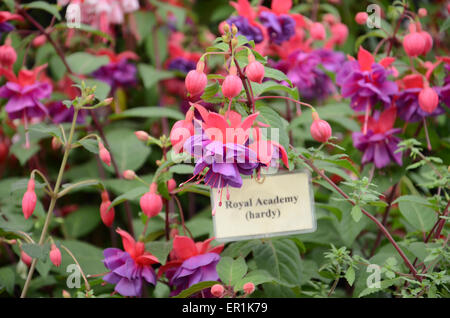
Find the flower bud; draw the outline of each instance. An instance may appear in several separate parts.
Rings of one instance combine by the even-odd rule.
[[[146,215],[151,218],[159,214],[159,213],[162,209],[162,205],[163,205],[161,196],[157,194],[156,195],[157,185],[156,183],[152,183],[150,186],[150,191],[146,193],[141,197],[140,202],[140,206],[145,215]]]
[[[203,71],[205,64],[202,60],[197,63],[197,68],[194,70],[189,71],[185,79],[185,85],[187,90],[190,95],[194,96],[202,94],[207,84],[207,77],[205,73]]]
[[[52,244],[51,246],[51,250],[49,254],[50,259],[53,264],[57,267],[59,267],[61,264],[61,253],[60,251],[55,244]]]
[[[123,177],[128,180],[133,180],[136,176],[135,172],[132,170],[125,170],[123,173]]]
[[[62,290],[62,297],[65,298],[71,298],[71,297],[70,293],[65,290]]]
[[[255,290],[255,285],[251,282],[247,282],[249,283],[244,284],[243,289],[245,293],[246,294],[248,295],[253,293]]]
[[[3,44],[5,45],[0,46],[0,66],[5,68],[7,69],[11,69],[17,59],[17,55],[16,52],[13,47],[8,44]]]
[[[220,284],[216,284],[211,287],[211,294],[216,297],[219,298],[223,296],[224,292],[224,287]]]
[[[410,33],[404,37],[403,42],[403,47],[407,55],[411,57],[415,57],[419,55],[424,51],[426,43],[424,37],[422,36],[417,32],[412,32]]]
[[[30,179],[28,183],[27,190],[24,195],[22,201],[22,209],[25,219],[27,219],[33,214],[37,201],[37,197],[35,193],[35,183],[33,178],[30,178]]]
[[[357,24],[361,25],[365,24],[368,18],[368,14],[365,12],[358,12],[355,17],[355,20]]]
[[[427,16],[427,9],[423,8],[419,8],[418,13],[419,17],[423,17]]]
[[[236,66],[232,65],[230,68],[230,72],[229,73],[226,77],[222,84],[222,92],[224,96],[228,98],[232,98],[236,96],[241,92],[243,85],[242,80],[236,75],[237,71]]]
[[[317,22],[314,22],[310,27],[310,33],[311,37],[315,40],[324,40],[326,37],[326,32],[324,27],[321,23]]]
[[[348,35],[348,29],[346,25],[342,23],[337,23],[331,26],[331,32],[334,40],[336,44],[340,45],[344,44],[347,39]]]
[[[265,71],[264,66],[259,62],[255,60],[253,54],[249,54],[249,63],[246,68],[245,72],[247,77],[253,82],[262,83],[263,77],[264,79]]]
[[[59,138],[54,136],[52,139],[51,144],[52,148],[54,151],[58,150],[61,146],[62,144]]]
[[[428,32],[424,31],[422,31],[418,33],[424,39],[425,43],[423,51],[422,50],[421,55],[426,55],[431,49],[433,45],[433,40],[431,36]]]
[[[173,178],[167,181],[167,183],[168,191],[171,192],[177,187],[176,181]]]
[[[98,147],[99,145],[99,154],[100,158],[106,165],[110,166],[111,164],[111,157],[109,151],[104,147],[103,143],[99,142]]]
[[[335,16],[332,14],[328,13],[323,15],[322,20],[330,25],[332,25],[337,22],[337,20]]]
[[[32,258],[22,250],[21,253],[21,258],[22,262],[28,266],[28,268],[31,264],[32,260]]]
[[[39,47],[45,44],[47,40],[46,35],[42,34],[33,39],[32,43],[35,48]]]
[[[236,35],[238,31],[238,29],[235,24],[232,24],[232,28],[231,28],[233,36],[234,35]]]
[[[144,131],[135,131],[135,134],[138,139],[142,141],[148,141],[149,137],[148,133]]]
[[[109,197],[107,190],[103,191],[101,195],[102,199],[102,202],[100,206],[100,214],[102,221],[107,227],[111,227],[113,223],[115,216],[115,212],[114,208],[109,209],[111,202],[109,198]]]
[[[438,105],[439,99],[438,95],[434,89],[430,87],[424,87],[420,92],[418,97],[419,101],[419,105],[421,109],[429,113],[431,113],[436,109]]]
[[[310,128],[311,136],[312,134],[313,139],[319,142],[326,142],[331,137],[332,131],[332,130],[329,124],[325,120],[321,120],[318,115],[317,112],[313,111],[312,115],[313,119],[313,122]]]

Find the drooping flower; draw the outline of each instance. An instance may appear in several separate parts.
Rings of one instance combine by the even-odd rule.
[[[156,275],[151,265],[159,262],[157,258],[145,250],[145,246],[143,242],[136,242],[130,234],[120,229],[115,230],[122,238],[123,247],[125,251],[117,248],[108,248],[103,251],[105,259],[103,261],[105,267],[111,271],[103,277],[104,281],[115,285],[115,291],[124,296],[141,296],[143,283],[144,280],[149,283],[155,285],[156,283]]]
[[[172,296],[177,294],[193,285],[203,281],[215,281],[219,279],[216,269],[216,265],[220,260],[220,254],[224,247],[224,244],[213,247],[209,245],[214,238],[211,238],[202,242],[195,242],[188,237],[176,235],[173,244],[173,249],[170,255],[171,260],[159,269],[158,273],[158,277],[162,276],[164,273],[169,280],[169,284],[176,288],[171,294]]]
[[[57,124],[67,122],[72,122],[74,114],[74,107],[72,106],[69,108],[60,101],[53,101],[48,106],[48,110],[49,114],[53,121],[53,122]],[[82,109],[78,113],[76,123],[81,124],[85,123],[87,111]]]
[[[366,134],[359,132],[354,132],[352,135],[354,146],[359,150],[363,152],[362,163],[363,165],[373,161],[376,168],[380,169],[388,165],[392,160],[399,165],[402,165],[402,152],[396,152],[400,139],[393,135],[401,131],[401,129],[393,128],[396,116],[396,107],[390,107],[380,114],[377,110],[368,122],[368,129]]]
[[[13,14],[8,11],[0,11],[0,38],[2,34],[2,33],[7,32],[14,30],[14,26],[7,22],[13,20],[22,21],[24,20],[22,16],[18,14]]]
[[[247,18],[243,16],[233,16],[226,20],[226,22],[230,25],[234,24],[237,27],[238,31],[237,35],[241,35],[245,36],[250,42],[252,40],[257,44],[261,43],[264,39],[263,33],[259,27],[257,25],[251,24]]]
[[[274,43],[279,45],[283,43],[284,41],[288,41],[291,37],[295,35],[295,20],[287,14],[283,14],[278,16],[271,12],[264,11],[260,14],[259,18],[263,25],[267,28],[270,38]]]
[[[357,111],[369,110],[379,101],[386,107],[390,105],[392,96],[397,92],[397,85],[393,82],[387,79],[389,72],[385,68],[393,61],[385,59],[376,64],[374,57],[366,50],[360,47],[357,61],[353,60],[346,62],[338,73],[336,79],[337,84],[341,87],[342,96],[345,98],[351,98],[351,107]]]
[[[126,51],[116,55],[112,50],[102,49],[95,54],[102,56],[107,56],[110,60],[109,64],[103,66],[98,69],[92,73],[92,76],[106,83],[111,87],[111,91],[114,92],[117,88],[122,87],[124,88],[136,85],[137,81],[137,70],[135,65],[129,62],[129,60],[137,60],[138,56],[134,52]]]
[[[398,84],[403,88],[396,97],[395,102],[396,108],[397,106],[398,115],[401,119],[407,122],[418,122],[423,120],[423,118],[430,116],[436,116],[442,114],[444,110],[439,106],[431,113],[426,112],[420,107],[419,102],[419,95],[424,86],[422,76],[415,74],[404,76],[404,78]]]
[[[39,81],[38,76],[39,72],[46,68],[46,64],[35,68],[34,70],[20,70],[17,77],[10,70],[0,69],[1,74],[4,75],[7,80],[6,84],[0,87],[0,97],[8,99],[5,109],[11,119],[23,118],[26,120],[33,117],[40,117],[48,114],[48,111],[44,104],[42,104],[41,100],[50,97],[52,90],[51,84]]]

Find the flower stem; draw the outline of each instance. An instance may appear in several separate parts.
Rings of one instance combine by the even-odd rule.
[[[71,145],[76,125],[78,111],[79,110],[75,109],[71,127],[68,139],[65,148],[64,154],[53,192],[45,221],[38,244],[41,245],[44,243],[45,239],[53,212],[58,196],[58,192],[61,184],[63,175],[71,148]],[[21,294],[21,298],[25,298],[37,263],[38,259],[34,258],[29,271]]]

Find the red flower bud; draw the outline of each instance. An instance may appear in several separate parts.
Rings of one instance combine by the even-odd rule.
[[[310,131],[313,138],[314,139],[319,142],[325,142],[331,137],[332,131],[332,130],[329,124],[325,120],[321,120],[318,115],[317,112],[313,111],[312,115],[313,119],[313,122],[310,128]]]
[[[132,170],[125,170],[123,173],[123,177],[128,180],[133,180],[136,176],[135,172]]]
[[[104,147],[103,143],[99,142],[98,147],[99,145],[99,154],[100,158],[106,165],[110,166],[111,164],[111,157],[109,151]]]
[[[229,73],[226,77],[222,84],[222,92],[224,96],[228,98],[232,98],[236,96],[241,92],[243,85],[242,81],[237,75],[236,76],[237,72],[236,66],[232,65],[230,68],[230,72]]]
[[[423,8],[419,8],[418,13],[419,17],[423,17],[427,16],[427,9]]]
[[[424,37],[422,36],[417,32],[412,32],[410,33],[404,37],[403,42],[403,47],[407,55],[411,57],[415,57],[419,55],[424,51],[426,43]]]
[[[148,133],[144,131],[136,131],[135,134],[138,139],[145,142],[148,141],[149,137]]]
[[[224,292],[224,287],[220,284],[216,284],[211,287],[211,294],[214,296],[219,298],[223,296]]]
[[[315,40],[324,40],[326,37],[326,32],[324,26],[320,23],[318,22],[314,22],[310,27],[310,33],[311,37]]]
[[[47,39],[45,35],[44,34],[37,36],[32,42],[33,46],[35,47],[39,47],[46,43]]]
[[[342,23],[335,23],[331,28],[331,32],[334,40],[336,44],[340,45],[344,44],[347,39],[348,35],[348,29],[346,25]]]
[[[61,143],[60,139],[54,136],[52,139],[51,143],[52,149],[56,151],[57,150],[61,147],[62,143]]]
[[[205,64],[203,61],[199,61],[196,70],[191,70],[187,75],[185,79],[185,83],[187,91],[193,96],[202,94],[207,84],[207,77],[205,73],[203,71]]]
[[[438,95],[434,89],[430,87],[424,87],[420,92],[418,97],[419,101],[419,105],[421,109],[429,113],[431,113],[436,109],[438,105],[439,99]]]
[[[171,179],[167,181],[167,183],[168,191],[171,192],[177,187],[176,181],[173,179]]]
[[[107,227],[111,227],[113,223],[115,216],[115,212],[114,208],[108,209],[111,204],[107,190],[103,191],[101,195],[102,199],[102,202],[100,206],[100,214],[102,221]]]
[[[17,59],[17,55],[16,52],[13,47],[8,44],[3,44],[5,45],[0,46],[0,66],[9,69],[13,66]]]
[[[55,244],[52,244],[51,246],[51,250],[49,254],[50,259],[53,264],[58,267],[61,265],[61,253],[60,251]]]
[[[32,260],[32,258],[22,250],[21,253],[21,258],[22,262],[28,266],[28,268],[31,264]]]
[[[355,17],[355,21],[359,24],[361,25],[365,24],[368,18],[368,14],[365,12],[358,12]]]
[[[251,54],[248,59],[249,59],[249,63],[246,68],[246,75],[250,80],[254,82],[261,83],[264,77],[265,71],[264,67],[260,62],[256,61],[253,55],[254,54]]]
[[[251,282],[247,282],[249,283],[244,284],[243,289],[245,293],[246,294],[248,295],[254,292],[255,288],[255,285]]]
[[[336,17],[332,14],[328,13],[323,15],[322,20],[330,25],[332,25],[337,22]]]
[[[431,49],[433,45],[433,40],[431,36],[428,32],[424,31],[422,31],[418,34],[424,39],[425,43],[424,48],[421,54],[422,55],[426,55]]]
[[[150,191],[146,193],[141,197],[140,202],[140,206],[145,215],[146,215],[151,218],[159,214],[159,213],[162,209],[162,205],[163,205],[161,196],[157,194],[156,195],[157,185],[156,183],[152,183],[150,186]]]
[[[27,190],[24,195],[22,201],[22,209],[25,219],[27,219],[33,214],[37,201],[37,197],[34,190],[35,188],[35,183],[33,178],[30,178],[29,182],[28,183]]]

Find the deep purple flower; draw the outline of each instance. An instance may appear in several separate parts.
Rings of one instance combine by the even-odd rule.
[[[331,72],[335,72],[338,71],[346,60],[345,54],[341,52],[335,51],[328,49],[317,49],[313,51],[310,54],[318,56],[320,59],[320,63],[324,68],[326,70]]]
[[[175,295],[193,285],[203,281],[217,281],[219,278],[216,269],[217,264],[220,260],[220,255],[216,253],[205,253],[207,254],[202,254],[191,257],[184,261],[176,270],[170,278],[170,285],[176,286],[176,290],[172,293]]]
[[[125,58],[117,62],[111,62],[108,64],[99,68],[99,69],[92,73],[94,77],[109,84],[113,93],[117,88],[122,87],[127,87],[135,85],[137,83],[136,74],[137,73],[136,66],[132,63],[128,62]]]
[[[423,120],[423,118],[430,116],[436,116],[441,114],[444,112],[443,107],[439,106],[431,113],[424,111],[420,106],[418,100],[418,96],[422,88],[409,88],[400,92],[395,102],[397,107],[399,117],[403,120],[407,122],[418,122]],[[442,89],[439,87],[433,87],[437,92],[442,94]]]
[[[5,22],[1,23],[0,24],[0,35],[1,37],[2,33],[6,32],[10,32],[10,31],[14,30],[14,26],[9,23]]]
[[[359,111],[366,110],[366,107],[372,107],[379,101],[386,107],[390,106],[392,97],[397,91],[397,85],[393,82],[386,79],[389,73],[382,65],[375,63],[372,55],[361,47],[358,56],[358,61],[347,61],[338,73],[336,79],[337,84],[341,87],[342,97],[351,97],[351,106],[354,110]]]
[[[204,183],[213,188],[223,188],[227,186],[238,187],[242,187],[242,181],[241,174],[247,175],[251,175],[258,166],[256,153],[244,145],[231,143],[224,143],[221,141],[212,141],[203,134],[196,134],[188,139],[184,145],[184,149],[189,153],[194,156],[197,160],[194,170],[194,175],[198,175],[207,168],[209,168],[204,178]]]
[[[57,124],[65,122],[72,122],[74,114],[74,107],[72,106],[68,109],[61,101],[51,102],[48,108],[49,114],[53,121],[53,122]],[[77,119],[77,124],[81,124],[85,123],[85,118],[87,114],[87,111],[82,109],[78,112]]]
[[[381,115],[379,111],[374,112],[374,116],[369,119],[368,126],[368,130],[366,134],[359,132],[354,132],[352,135],[354,146],[359,150],[363,152],[362,165],[372,162],[375,164],[376,168],[382,168],[388,165],[392,161],[396,162],[398,165],[402,165],[402,152],[396,152],[400,139],[393,135],[401,131],[401,129],[393,128],[396,116],[396,107],[391,107],[382,112]]]
[[[103,261],[105,267],[111,271],[103,277],[104,281],[115,285],[115,291],[124,296],[136,297],[142,295],[143,280],[154,285],[156,284],[156,275],[151,265],[159,262],[158,259],[145,250],[145,245],[141,242],[136,242],[130,234],[120,229],[115,231],[121,235],[123,244],[125,251],[115,248],[106,248],[103,253],[105,258]]]
[[[8,81],[4,86],[0,87],[0,97],[3,98],[8,99],[5,109],[10,119],[40,117],[48,114],[47,108],[39,100],[51,97],[52,87],[49,83],[36,82],[29,84],[21,85],[20,83]]]
[[[249,41],[253,40],[256,44],[261,43],[264,39],[262,31],[257,26],[250,24],[249,20],[245,17],[241,16],[234,16],[225,21],[230,25],[234,24],[238,29],[238,35],[242,35],[246,37]]]
[[[170,61],[167,67],[170,71],[171,70],[179,71],[186,74],[190,71],[196,68],[196,64],[194,61],[185,59],[186,58],[178,57],[180,58],[175,58]]]
[[[288,40],[295,35],[295,20],[288,15],[282,14],[278,16],[273,13],[266,11],[262,11],[259,17],[262,24],[267,28],[270,38],[274,43],[279,45]]]

